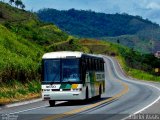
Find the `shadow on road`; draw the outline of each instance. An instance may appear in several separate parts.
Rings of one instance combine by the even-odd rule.
[[[94,97],[94,98],[87,100],[80,100],[70,101],[58,104],[53,107],[57,107],[68,106],[76,106],[87,105],[96,103],[110,98],[112,97],[100,98]],[[49,105],[48,107],[50,107]]]

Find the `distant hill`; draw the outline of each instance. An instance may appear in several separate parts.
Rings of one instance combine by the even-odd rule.
[[[126,14],[113,14],[97,13],[92,11],[78,10],[73,9],[67,10],[63,10],[47,9],[43,9],[38,11],[38,15],[40,19],[44,21],[53,23],[57,25],[60,28],[71,34],[79,37],[96,38],[102,39],[102,38],[106,40],[115,42],[119,41],[119,43],[144,52],[152,52],[156,51],[160,49],[160,28],[158,24],[154,23],[150,22],[152,21],[142,19],[142,17],[138,16],[133,16]],[[146,46],[143,48],[139,48],[139,46]],[[125,39],[124,37],[125,34]]]

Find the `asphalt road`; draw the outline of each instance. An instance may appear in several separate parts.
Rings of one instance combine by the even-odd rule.
[[[57,102],[55,107],[49,107],[49,105],[47,101],[40,101],[24,105],[17,106],[13,107],[4,108],[0,109],[0,115],[1,113],[0,119],[7,120],[11,120],[9,119],[5,119],[5,117],[11,118],[15,118],[19,120],[40,120],[38,119],[47,120],[57,119],[70,120],[83,120],[87,119],[98,120],[108,120],[131,119],[136,119],[136,118],[139,113],[143,114],[147,114],[150,113],[159,115],[154,117],[160,120],[160,84],[160,83],[156,83],[150,82],[140,81],[129,78],[124,74],[119,65],[114,59],[108,57],[104,57],[105,59],[106,64],[105,68],[106,80],[106,90],[101,99],[91,99],[90,101],[86,102],[80,102],[82,101],[74,102]],[[143,116],[138,116],[139,119],[145,117]]]

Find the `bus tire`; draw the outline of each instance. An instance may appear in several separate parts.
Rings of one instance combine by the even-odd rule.
[[[50,107],[56,106],[55,105],[55,100],[49,100],[49,103]]]
[[[85,101],[88,101],[89,99],[89,95],[88,88],[87,86],[86,91]]]
[[[102,92],[101,85],[100,85],[99,89],[99,93],[98,97],[100,100]]]

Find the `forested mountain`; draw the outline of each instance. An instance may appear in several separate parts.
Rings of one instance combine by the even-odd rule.
[[[47,9],[43,9],[38,11],[38,15],[40,19],[44,21],[53,23],[57,25],[60,28],[73,35],[81,37],[96,38],[102,39],[100,38],[102,38],[109,41],[117,42],[130,47],[133,48],[140,50],[144,52],[152,52],[156,51],[160,49],[160,28],[158,24],[154,23],[150,22],[152,21],[142,19],[142,17],[138,16],[133,16],[126,14],[113,14],[97,13],[93,11],[77,10],[74,9],[66,10]],[[144,46],[144,48],[139,48],[139,46]],[[125,39],[124,37],[125,34]]]

